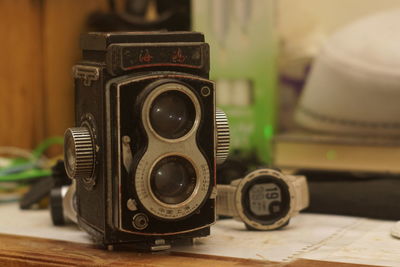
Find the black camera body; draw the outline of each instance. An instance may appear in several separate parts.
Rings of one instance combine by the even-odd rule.
[[[81,37],[83,59],[72,69],[75,80],[75,114],[76,128],[70,128],[66,131],[64,152],[67,175],[76,180],[76,191],[78,224],[94,238],[95,242],[106,246],[127,243],[133,243],[152,250],[167,249],[172,240],[205,236],[210,234],[210,226],[216,220],[215,209],[216,194],[215,173],[217,159],[222,160],[226,157],[229,143],[229,133],[226,119],[215,107],[215,84],[209,80],[209,47],[202,34],[193,32],[123,32],[119,33],[90,33]]]

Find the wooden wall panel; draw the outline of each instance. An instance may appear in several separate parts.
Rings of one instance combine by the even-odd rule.
[[[33,0],[0,0],[0,115],[0,146],[16,146],[26,148],[30,148],[35,145],[37,140],[43,139],[44,135],[43,122],[43,99],[42,50],[41,25],[41,1]]]
[[[73,108],[72,65],[80,58],[79,35],[87,30],[85,26],[88,14],[98,9],[105,10],[107,6],[107,0],[0,0],[0,141],[0,146],[14,146],[26,148],[32,148],[45,138],[56,135],[62,135],[67,127],[73,126]],[[52,153],[60,153],[60,148]]]
[[[72,72],[72,67],[80,58],[81,54],[79,46],[79,37],[81,33],[87,31],[85,25],[88,14],[93,11],[105,7],[105,1],[91,0],[80,1],[76,0],[59,0],[55,1],[51,0],[46,0],[44,10],[44,67],[46,98],[46,135],[58,135],[63,134],[66,128],[73,125],[73,95]]]
[[[106,0],[87,0],[83,1],[73,0],[46,0],[44,6],[43,25],[44,37],[43,41],[44,49],[44,70],[45,104],[45,136],[63,135],[64,131],[69,127],[74,126],[73,117],[73,111],[74,107],[73,98],[73,92],[72,67],[80,58],[81,54],[79,46],[79,38],[80,34],[87,31],[86,24],[87,16],[95,10],[106,9]]]

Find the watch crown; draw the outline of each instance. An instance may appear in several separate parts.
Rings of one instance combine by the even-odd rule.
[[[68,176],[72,179],[78,179],[89,180],[93,175],[95,163],[95,154],[94,141],[90,131],[87,127],[79,127],[75,128],[70,128],[65,132],[64,139],[64,152],[65,168]]]
[[[217,140],[216,149],[216,154],[217,164],[221,164],[225,161],[228,156],[230,143],[230,134],[228,120],[226,115],[222,110],[218,109],[216,111],[216,142]]]

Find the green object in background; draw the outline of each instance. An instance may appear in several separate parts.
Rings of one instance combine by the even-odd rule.
[[[251,153],[256,153],[258,159],[266,163],[271,163],[271,140],[275,132],[275,120],[277,105],[277,68],[276,64],[277,52],[277,40],[274,15],[275,7],[275,0],[255,0],[241,1],[219,0],[192,0],[193,30],[203,32],[207,41],[210,45],[211,57],[211,79],[216,81],[217,95],[217,105],[227,113],[231,132],[231,151],[239,151],[240,155],[251,157]]]
[[[33,179],[47,176],[51,175],[51,170],[48,168],[43,168],[38,164],[40,159],[48,148],[55,144],[62,145],[63,143],[63,137],[52,137],[45,140],[36,147],[32,152],[32,156],[29,158],[15,158],[10,160],[10,165],[5,167],[0,168],[0,182],[9,181],[20,181]]]

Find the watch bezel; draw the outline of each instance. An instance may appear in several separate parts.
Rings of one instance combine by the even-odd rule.
[[[281,227],[285,225],[289,221],[291,216],[294,212],[295,205],[294,201],[295,201],[294,187],[290,179],[285,175],[277,171],[270,169],[259,169],[250,173],[242,179],[240,181],[237,188],[235,196],[235,204],[237,212],[241,220],[250,227],[259,230],[273,230]],[[246,189],[256,180],[260,178],[267,176],[272,178],[283,182],[287,187],[289,195],[289,206],[286,214],[282,216],[278,219],[269,224],[263,224],[251,218],[245,210],[245,208],[243,205],[243,200]]]

